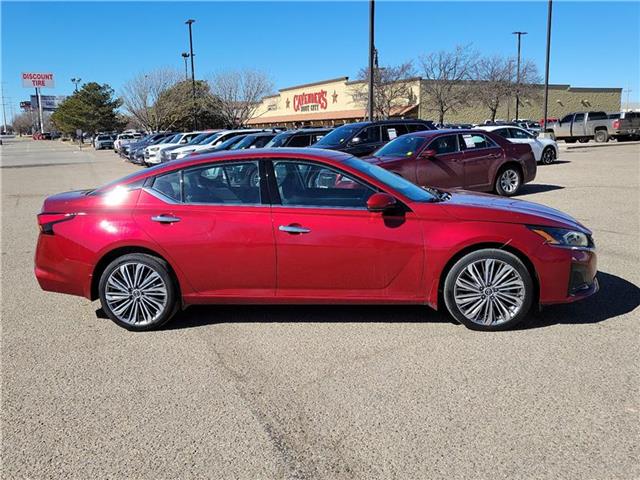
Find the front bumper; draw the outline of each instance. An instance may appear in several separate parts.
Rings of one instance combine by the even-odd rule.
[[[540,304],[545,305],[574,302],[588,297],[598,292],[599,288],[597,277],[597,256],[594,249],[579,249],[561,248],[545,245],[538,250],[538,258],[542,257],[545,266],[539,269],[540,291]]]

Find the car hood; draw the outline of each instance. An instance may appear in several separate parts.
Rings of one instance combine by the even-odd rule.
[[[547,206],[527,201],[459,190],[449,191],[451,197],[441,203],[442,207],[451,215],[461,220],[470,221],[483,221],[537,225],[575,229],[590,234],[590,230],[568,214]]]

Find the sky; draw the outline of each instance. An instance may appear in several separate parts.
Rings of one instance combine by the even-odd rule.
[[[246,68],[256,68],[270,74],[276,89],[345,76],[353,78],[367,62],[368,40],[368,2],[311,1],[301,2],[22,2],[1,1],[2,81],[8,118],[33,91],[21,86],[20,73],[26,71],[54,72],[57,85],[42,94],[63,95],[73,92],[72,77],[109,84],[118,92],[124,83],[136,75],[160,67],[170,67],[185,71],[181,52],[188,51],[188,31],[184,20],[194,18],[193,31],[196,78],[206,78],[216,71]],[[460,2],[406,2],[377,0],[376,5],[376,45],[381,66],[398,64],[432,51],[453,49],[458,44],[470,44],[482,55],[516,56],[516,41],[512,31],[527,31],[522,41],[522,57],[535,61],[541,74],[544,70],[545,54],[547,1]],[[640,100],[640,2],[603,2],[554,0],[550,82],[577,86],[630,88],[631,103]],[[623,92],[623,106],[628,95]]]

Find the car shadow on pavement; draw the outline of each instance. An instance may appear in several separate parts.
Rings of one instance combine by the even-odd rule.
[[[515,196],[520,196],[530,194],[540,193],[562,189],[566,188],[558,185],[542,184],[524,184],[521,189]]]
[[[415,305],[284,305],[215,305],[205,306],[192,306],[176,315],[163,329],[168,330],[189,328],[224,323],[329,323],[333,322],[348,323],[453,323],[447,315],[433,310],[425,306]]]
[[[558,324],[573,325],[581,325],[599,323],[630,312],[637,308],[640,304],[640,288],[634,284],[618,276],[599,271],[597,275],[600,287],[599,292],[584,300],[569,304],[554,305],[543,308],[541,312],[530,316],[517,328],[522,329],[540,328]]]
[[[552,164],[546,165],[538,165],[538,168],[543,167],[545,168],[555,166],[553,165],[558,165],[562,164],[571,163],[571,161],[567,160],[555,160]]]

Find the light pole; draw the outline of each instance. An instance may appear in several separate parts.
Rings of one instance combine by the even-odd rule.
[[[373,121],[374,117],[374,70],[375,58],[374,31],[375,3],[375,0],[370,0],[369,7],[369,63],[368,74],[369,72],[368,81],[368,117],[369,121]]]
[[[188,80],[188,73],[187,64],[187,60],[190,56],[190,54],[186,52],[182,52],[181,56],[182,56],[184,60],[185,70],[185,81]]]
[[[192,34],[192,25],[196,20],[190,19],[185,22],[188,26],[189,32],[190,56],[191,62],[192,86],[193,104],[193,116],[194,130],[198,129],[197,115],[196,106],[196,91],[195,84],[194,61],[193,45]]]
[[[81,81],[81,78],[72,78],[71,80],[73,84],[74,82],[75,88],[75,93],[79,92],[78,91],[78,85]]]
[[[546,50],[545,73],[544,98],[543,122],[542,128],[542,132],[546,131],[547,120],[548,116],[548,97],[549,75],[550,56],[551,36],[552,8],[552,0],[548,0],[548,4],[547,27]]]
[[[527,32],[518,31],[512,32],[512,34],[517,35],[517,68],[516,91],[516,95],[515,116],[516,120],[520,119],[519,118],[519,95],[520,73],[521,35],[527,35]]]

